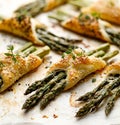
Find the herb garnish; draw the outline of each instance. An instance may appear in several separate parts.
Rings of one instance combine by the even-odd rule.
[[[12,57],[12,60],[16,63],[17,62],[17,58],[15,57],[20,56],[18,54],[14,54],[13,50],[14,52],[14,46],[12,45],[8,45],[7,47],[8,53],[4,53],[6,56],[11,57]]]
[[[63,53],[62,58],[65,58],[66,53],[67,55],[70,54],[74,60],[75,60],[77,56],[82,56],[84,54],[82,52],[78,53],[74,53],[72,48],[70,48],[65,52]]]

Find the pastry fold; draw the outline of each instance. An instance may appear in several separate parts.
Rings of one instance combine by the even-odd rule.
[[[99,17],[105,20],[109,21],[116,24],[120,24],[120,0],[98,0],[98,1],[91,5],[91,6],[83,8],[82,11],[84,12],[93,13],[97,13],[101,16]]]
[[[45,4],[46,3],[44,8],[43,9],[44,12],[54,9],[54,8],[67,2],[69,0],[45,0]]]
[[[0,22],[0,30],[3,31],[8,32],[12,34],[26,39],[29,40],[35,44],[40,45],[44,45],[44,43],[37,38],[36,32],[36,28],[44,28],[45,26],[44,24],[40,23],[33,19],[29,17],[25,16],[20,16],[22,17],[15,17],[7,19],[5,19],[1,21]]]
[[[73,56],[70,54],[67,55],[62,59],[56,63],[51,66],[48,72],[48,74],[56,70],[57,70],[61,69],[66,71],[67,76],[66,81],[66,86],[64,90],[67,90],[71,88],[75,85],[81,80],[83,79],[90,74],[98,70],[99,70],[103,69],[106,65],[106,62],[100,58],[97,58],[93,56],[87,56],[84,54],[80,54],[84,52],[80,49],[75,49],[74,51],[74,55],[77,57],[74,59],[73,60]],[[80,55],[82,56],[77,56]]]
[[[105,74],[110,75],[111,74],[115,75],[113,74],[120,74],[120,61],[117,61],[111,64],[112,65],[107,66],[105,70]]]
[[[98,19],[89,14],[84,14],[80,17],[72,17],[72,18],[65,21],[63,21],[61,25],[65,28],[74,32],[84,35],[95,38],[105,41],[112,43],[110,42],[112,42],[107,32],[106,33],[106,29],[113,29],[113,26],[109,23],[100,19]]]
[[[41,60],[38,56],[32,55],[32,54],[27,57],[23,58],[24,57],[18,56],[16,57],[16,61],[15,63],[11,56],[7,56],[4,54],[0,54],[0,61],[3,65],[4,66],[0,67],[0,78],[1,78],[3,83],[0,89],[0,92],[2,92],[8,88],[9,87],[17,81],[15,80],[17,80],[27,73],[36,68],[42,63],[42,58]]]

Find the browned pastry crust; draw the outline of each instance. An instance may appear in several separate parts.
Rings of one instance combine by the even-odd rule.
[[[111,42],[111,41],[108,35],[105,31],[105,28],[112,28],[112,25],[106,22],[99,19],[95,19],[94,17],[89,17],[89,19],[78,19],[78,17],[74,17],[68,20],[63,22],[62,25],[63,27],[75,32],[80,34],[96,38],[100,39],[104,41]],[[84,18],[86,18],[85,16]]]
[[[120,61],[118,61],[111,64],[112,65],[107,66],[105,70],[105,74],[109,75],[110,74],[120,74]]]
[[[0,68],[0,75],[3,81],[3,84],[0,89],[0,92],[2,92],[12,85],[13,84],[14,84],[16,80],[17,80],[27,73],[36,68],[42,63],[42,58],[41,60],[38,56],[32,55],[32,54],[25,58],[24,58],[20,56],[18,56],[16,57],[17,61],[18,62],[14,62],[12,59],[12,57],[9,57],[4,54],[0,54],[0,61],[3,65],[4,66]]]
[[[90,6],[82,9],[83,12],[93,13],[97,13],[100,15],[100,19],[101,18],[108,21],[118,24],[120,24],[120,8],[119,4],[120,6],[120,1],[118,0],[99,0]]]
[[[66,57],[62,59],[56,63],[51,66],[48,72],[48,74],[53,71],[56,70],[61,69],[65,70],[67,74],[67,78],[66,79],[67,83],[65,89],[66,90],[70,89],[71,88],[75,85],[82,79],[83,79],[88,75],[98,70],[99,70],[103,69],[106,65],[106,62],[101,59],[102,58],[97,58],[93,56],[87,56],[83,54],[82,56],[77,56],[78,54],[82,52],[83,53],[81,49],[76,49],[74,52],[74,53],[76,56],[75,60],[74,58],[73,60],[72,55],[69,55],[69,54],[65,56]]]
[[[69,0],[46,0],[46,5],[43,10],[44,11],[48,11],[54,9],[54,8],[67,2]]]
[[[39,23],[35,20],[29,17],[23,16],[22,17],[18,18],[20,17],[14,17],[9,19],[5,19],[0,22],[0,29],[1,31],[5,31],[11,33],[20,37],[22,37],[28,40],[29,40],[35,44],[40,45],[44,45],[44,43],[42,41],[38,40],[35,30],[36,30],[36,27],[41,27],[39,28],[45,27],[43,24]]]

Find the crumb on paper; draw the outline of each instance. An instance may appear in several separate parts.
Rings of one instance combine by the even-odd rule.
[[[31,117],[31,120],[35,120],[35,118]]]
[[[53,118],[58,118],[58,115],[54,114],[53,113]]]
[[[42,118],[50,118],[46,115],[43,115]]]
[[[84,104],[77,102],[79,101],[75,101],[76,99],[76,94],[78,93],[74,92],[71,92],[70,99],[69,100],[70,106],[77,108],[83,105]]]

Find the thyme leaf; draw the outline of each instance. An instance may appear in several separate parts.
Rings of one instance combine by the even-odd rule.
[[[13,50],[14,52],[14,46],[12,45],[8,45],[7,47],[8,53],[4,53],[6,56],[11,57],[12,57],[12,60],[16,63],[17,62],[17,58],[15,57],[20,56],[18,54],[14,54]]]
[[[73,60],[75,60],[77,56],[82,56],[84,54],[82,52],[76,53],[74,53],[72,48],[69,48],[67,51],[62,54],[62,58],[66,58],[64,57],[69,54],[70,55],[72,56]]]

